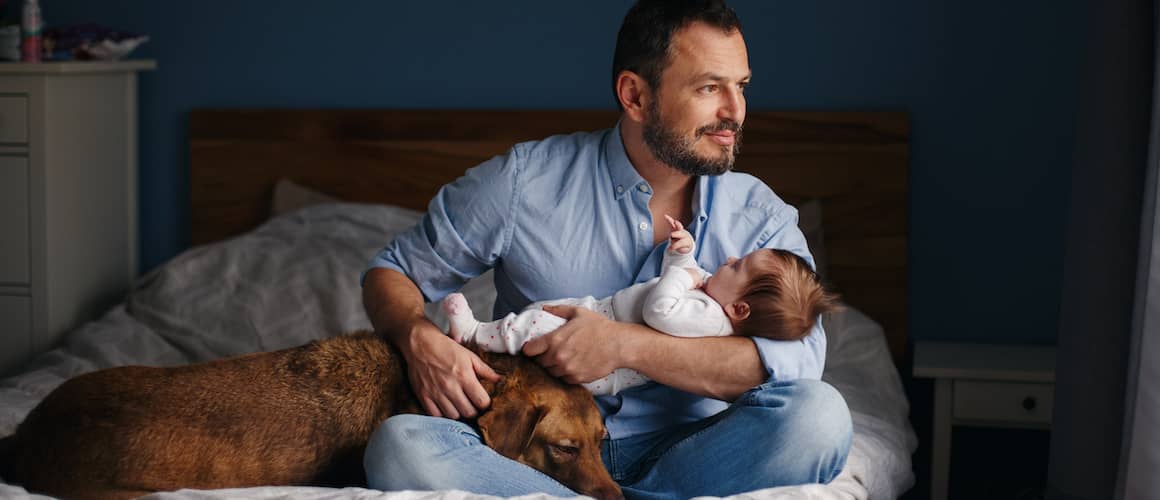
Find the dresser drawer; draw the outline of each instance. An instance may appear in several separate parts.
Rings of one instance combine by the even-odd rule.
[[[0,95],[0,144],[23,144],[28,142],[28,114],[27,97],[22,96]]]
[[[26,296],[0,295],[0,376],[13,373],[30,355],[32,351],[31,311],[31,298]]]
[[[29,206],[28,187],[29,171],[27,158],[0,156],[0,285],[27,285],[29,281]]]
[[[1050,424],[1053,404],[1053,384],[1043,383],[988,382],[976,381],[955,381],[953,392],[953,415],[955,419],[993,423],[1024,424]]]

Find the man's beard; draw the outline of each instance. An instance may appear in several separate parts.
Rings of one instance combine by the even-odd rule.
[[[648,109],[648,113],[643,124],[643,140],[658,160],[681,172],[691,176],[712,175],[719,175],[732,170],[736,155],[740,152],[742,134],[741,125],[731,120],[700,127],[691,138],[682,137],[676,132],[666,128],[660,115],[657,101],[653,100]],[[734,131],[734,144],[727,146],[721,146],[722,155],[709,158],[699,156],[695,149],[696,143],[704,134],[718,132],[727,130]]]

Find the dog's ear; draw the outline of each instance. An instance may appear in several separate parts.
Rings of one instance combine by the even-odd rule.
[[[545,412],[541,409],[534,406],[531,401],[524,398],[497,398],[492,400],[492,407],[477,419],[477,423],[484,443],[509,459],[518,460],[531,442],[536,427],[544,416]]]

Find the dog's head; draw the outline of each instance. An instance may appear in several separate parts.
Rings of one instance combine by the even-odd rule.
[[[525,357],[489,360],[495,369],[506,376],[495,388],[490,409],[478,418],[477,423],[484,441],[502,455],[539,470],[579,493],[601,499],[623,497],[622,492],[604,467],[601,455],[602,443],[607,434],[600,414],[590,393],[581,386],[566,384],[551,376]]]

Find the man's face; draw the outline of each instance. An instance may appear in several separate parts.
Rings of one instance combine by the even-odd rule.
[[[644,141],[657,159],[688,175],[718,175],[731,170],[740,145],[742,124],[745,117],[745,102],[743,91],[750,78],[746,47],[740,32],[725,33],[719,29],[696,21],[674,34],[670,49],[670,63],[661,76],[661,82],[648,107],[643,124]]]

